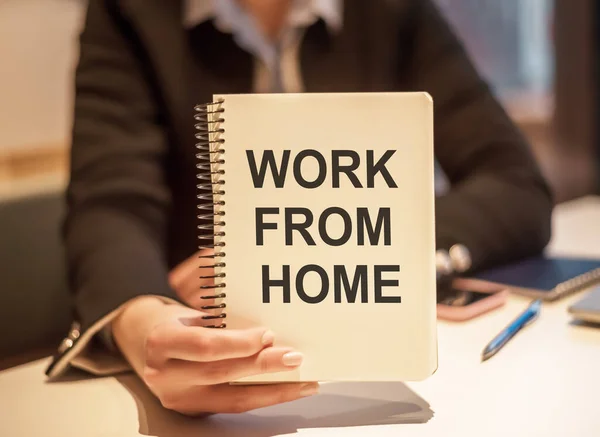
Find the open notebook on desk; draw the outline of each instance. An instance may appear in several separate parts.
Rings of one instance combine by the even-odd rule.
[[[519,261],[480,272],[469,279],[471,281],[483,281],[506,286],[511,292],[530,297],[550,301],[556,300],[576,292],[594,284],[600,282],[600,259],[539,256]]]

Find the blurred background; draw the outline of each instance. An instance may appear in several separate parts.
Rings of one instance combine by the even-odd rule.
[[[69,136],[73,95],[72,78],[78,51],[78,37],[86,4],[85,0],[0,0],[0,219],[2,246],[0,262],[4,269],[2,285],[3,290],[33,290],[53,284],[57,294],[11,295],[5,298],[19,300],[0,307],[0,332],[8,332],[15,327],[9,322],[16,317],[37,319],[48,316],[49,305],[63,323],[54,323],[55,331],[46,333],[48,339],[60,339],[68,327],[69,313],[56,297],[62,293],[62,260],[55,226],[62,214],[62,191],[67,181]],[[598,191],[598,170],[600,166],[600,142],[597,125],[599,103],[597,62],[600,57],[600,17],[595,0],[436,0],[467,48],[479,70],[489,82],[500,100],[531,142],[531,147],[555,193],[556,202],[561,202]],[[0,358],[41,341],[24,324],[18,338],[0,343]],[[50,247],[56,247],[56,259],[50,263],[37,258],[47,253]],[[2,308],[12,308],[12,318],[2,314]],[[37,266],[33,271],[26,266]]]
[[[446,14],[472,56],[478,68],[494,88],[498,96],[531,141],[532,147],[560,202],[595,190],[600,151],[595,125],[598,97],[596,63],[599,51],[599,30],[594,24],[598,14],[592,0],[435,0]],[[71,79],[77,56],[77,36],[82,23],[86,0],[0,0],[0,97],[0,195],[9,196],[29,190],[52,189],[64,183],[67,166],[66,155],[71,117],[72,92]]]

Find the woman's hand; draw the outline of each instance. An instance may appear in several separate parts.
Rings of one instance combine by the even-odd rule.
[[[203,327],[208,321],[202,319],[202,312],[176,304],[167,304],[153,297],[143,297],[131,302],[113,323],[113,331],[116,342],[135,370],[165,407],[189,415],[216,413],[237,413],[290,401],[317,393],[317,383],[296,383],[257,385],[228,385],[229,381],[253,375],[290,370],[301,364],[302,355],[290,349],[272,346],[274,335],[265,329],[237,330],[214,329]]]
[[[214,294],[214,289],[200,289],[201,285],[211,285],[214,279],[199,276],[213,276],[213,270],[209,268],[200,269],[199,265],[211,265],[213,260],[209,258],[199,258],[199,255],[211,255],[212,251],[207,250],[192,256],[173,269],[169,277],[169,282],[181,300],[191,308],[177,304],[167,304],[152,296],[141,297],[129,303],[122,313],[113,321],[112,330],[117,344],[134,369],[165,407],[186,414],[230,413],[246,411],[293,400],[316,393],[319,385],[298,383],[238,386],[227,384],[233,380],[258,374],[290,370],[302,364],[302,355],[290,348],[273,347],[274,335],[265,329],[259,328],[247,330],[213,329],[205,327],[220,320],[203,320],[205,313],[200,307],[215,303],[201,297]]]

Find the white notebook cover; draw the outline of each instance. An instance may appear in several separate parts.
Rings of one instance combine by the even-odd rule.
[[[225,131],[217,137],[223,140],[223,186],[225,204],[217,208],[224,212],[224,236],[225,268],[227,329],[258,325],[273,329],[277,345],[291,346],[305,355],[304,364],[297,370],[242,379],[242,383],[284,381],[401,381],[425,379],[437,369],[434,198],[433,103],[427,93],[354,93],[349,94],[294,94],[214,95],[215,101],[223,100],[213,119],[221,117],[224,121],[214,125]],[[326,172],[322,185],[312,188],[301,187],[294,177],[296,155],[306,149],[317,151],[323,156]],[[340,245],[326,244],[319,232],[320,216],[329,207],[342,208],[349,217],[349,238]],[[247,152],[252,150],[258,170],[265,150],[273,152],[279,170],[285,150],[290,150],[284,186],[278,188],[268,167],[261,187],[255,187]],[[312,225],[306,228],[316,245],[309,245],[298,231],[293,232],[292,245],[286,245],[285,208],[307,208],[313,216]],[[346,173],[339,173],[339,187],[332,187],[332,151],[355,151],[361,159],[354,173],[361,187],[354,187]],[[269,266],[271,279],[282,280],[284,265],[289,265],[290,279],[289,303],[284,302],[283,287],[270,287],[269,303],[263,297],[263,266]],[[306,182],[318,180],[320,164],[313,151],[297,166]],[[344,235],[344,220],[339,210],[333,210],[325,225],[329,238],[335,241]],[[381,209],[382,229],[374,246],[370,242],[365,216],[358,218],[358,208],[367,208],[375,231],[380,208],[389,208],[389,215]],[[257,232],[257,208],[279,208],[279,214],[262,214],[263,221],[277,226]],[[306,265],[320,266],[306,270],[303,283],[308,303],[300,298],[296,284],[297,274]],[[348,277],[348,286],[358,285],[355,303],[348,302],[342,269]],[[380,268],[380,302],[375,302],[376,266],[397,266]],[[387,153],[392,155],[380,166],[368,171],[368,154],[376,164]],[[341,157],[340,165],[351,165],[351,157]],[[303,222],[306,215],[292,215],[293,222]],[[327,276],[328,288],[324,287],[318,271]],[[362,284],[365,278],[367,298],[363,303]],[[359,227],[363,228],[363,244],[359,245]],[[258,244],[257,234],[263,235],[262,244]],[[374,174],[369,188],[368,173]],[[335,298],[336,282],[340,295]]]

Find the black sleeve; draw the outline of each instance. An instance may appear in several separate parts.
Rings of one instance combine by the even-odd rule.
[[[166,182],[164,167],[169,146],[161,121],[163,117],[151,84],[151,77],[133,37],[129,37],[126,22],[109,0],[90,0],[85,25],[80,40],[80,57],[75,80],[76,86],[70,181],[68,189],[68,211],[64,228],[64,234],[71,285],[76,295],[76,313],[83,330],[131,298],[144,294],[176,298],[168,283],[168,270],[165,258],[166,226],[171,200],[170,190]]]
[[[414,0],[406,46],[404,75],[413,90],[428,91],[433,96],[435,111],[435,154],[451,185],[449,192],[436,200],[436,221],[437,247],[447,249],[458,242],[467,246],[473,258],[473,268],[476,269],[539,253],[549,241],[551,229],[552,196],[524,138],[496,100],[485,81],[479,76],[458,39],[431,0]]]

